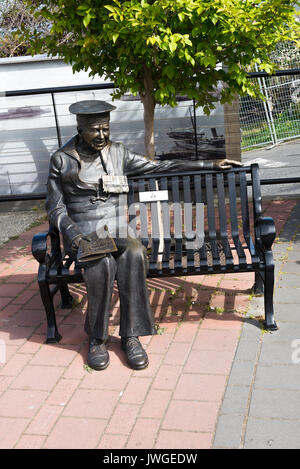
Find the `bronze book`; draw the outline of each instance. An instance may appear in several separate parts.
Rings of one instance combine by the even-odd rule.
[[[79,263],[96,260],[102,258],[108,253],[112,252],[117,251],[117,247],[113,238],[109,235],[107,230],[107,237],[103,238],[99,238],[96,232],[92,233],[88,235],[89,241],[85,239],[81,239],[79,246],[77,255],[77,259]]]

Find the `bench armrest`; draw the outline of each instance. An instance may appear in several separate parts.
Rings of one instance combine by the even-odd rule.
[[[254,229],[255,227],[255,233],[256,241],[259,245],[264,251],[270,251],[276,236],[276,230],[273,218],[269,217],[259,217],[255,222]]]
[[[46,264],[50,265],[61,255],[60,242],[59,234],[52,231],[40,233],[34,235],[32,241],[32,253],[36,260],[41,264]],[[50,236],[51,247],[51,251],[49,254],[48,250],[47,241]]]

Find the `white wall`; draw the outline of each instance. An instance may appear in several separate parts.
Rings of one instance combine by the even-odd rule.
[[[43,56],[0,59],[0,195],[35,193],[44,193],[47,178],[50,155],[57,149],[58,144],[51,94],[14,97],[5,97],[5,91],[105,83],[105,78],[98,76],[93,79],[85,71],[73,74],[72,69],[61,60]],[[144,132],[142,102],[134,100],[116,100],[113,104],[118,108],[111,115],[111,138],[115,141],[122,141],[128,148],[140,153],[144,152],[143,136]],[[176,108],[157,106],[155,116],[156,154],[168,153],[178,149],[178,143],[167,134],[171,131],[192,131],[191,115],[193,110],[191,101],[180,101]],[[111,89],[83,92],[55,93],[55,99],[63,144],[76,132],[75,116],[70,114],[68,110],[70,103],[84,99],[96,99],[111,101]],[[204,115],[200,107],[197,111],[197,129],[208,137],[212,136],[211,127],[216,128],[218,135],[224,135],[223,107],[218,105],[214,113],[209,117]]]

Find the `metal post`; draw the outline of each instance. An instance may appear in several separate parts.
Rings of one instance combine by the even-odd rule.
[[[194,122],[194,130],[195,144],[196,160],[198,160],[198,153],[197,136],[197,130],[196,113],[196,109],[195,100],[193,97],[193,104]]]
[[[53,105],[54,115],[56,128],[58,144],[60,148],[62,146],[62,142],[61,137],[60,130],[58,122],[57,112],[56,109],[56,105],[55,101],[54,94],[55,93],[51,92],[52,103]]]
[[[264,78],[258,78],[259,87],[262,94],[266,97],[267,101],[267,102],[263,101],[263,105],[265,112],[269,129],[272,141],[274,145],[277,143],[277,138],[274,123],[272,117],[272,115],[270,115],[270,110],[268,100],[268,94],[267,92],[265,83]],[[255,66],[256,71],[258,71],[258,68],[256,63]]]

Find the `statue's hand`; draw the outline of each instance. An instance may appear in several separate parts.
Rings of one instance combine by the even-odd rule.
[[[78,254],[77,253],[79,246],[81,240],[83,239],[87,241],[89,241],[91,240],[89,236],[85,235],[79,235],[72,241],[71,248],[71,249],[74,254]]]
[[[223,170],[226,169],[230,169],[233,167],[241,167],[242,165],[242,163],[234,160],[224,159],[223,160],[219,160],[213,161],[213,169],[219,169]]]

